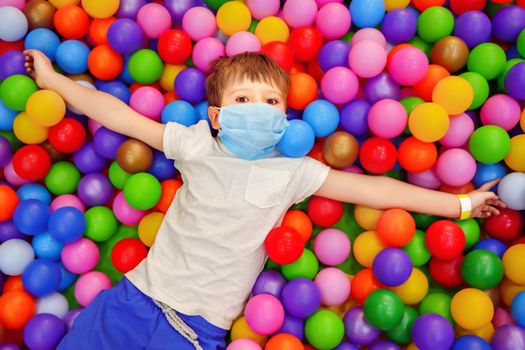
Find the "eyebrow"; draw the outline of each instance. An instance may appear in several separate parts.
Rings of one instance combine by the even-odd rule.
[[[234,90],[229,94],[231,95],[237,92],[246,91],[250,91],[253,89],[245,88],[241,88],[239,89]],[[279,91],[275,89],[270,89],[272,90],[265,90],[265,92],[268,92],[275,93],[282,97],[282,95]]]

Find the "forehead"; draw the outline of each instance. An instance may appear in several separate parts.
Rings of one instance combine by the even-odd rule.
[[[232,78],[227,81],[225,85],[224,93],[229,94],[234,93],[238,91],[260,91],[265,92],[282,94],[281,90],[280,90],[276,84],[269,81],[268,82],[251,80],[247,78]]]

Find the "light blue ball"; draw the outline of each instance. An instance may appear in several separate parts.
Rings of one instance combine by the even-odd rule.
[[[498,194],[501,200],[505,202],[510,209],[517,210],[525,210],[525,173],[515,172],[505,176],[498,185]]]
[[[315,137],[314,132],[311,126],[303,120],[296,119],[289,121],[289,125],[286,130],[283,136],[277,145],[280,151],[284,156],[296,158],[304,156],[309,153],[313,146],[315,141]]]
[[[86,71],[88,67],[88,58],[90,51],[86,45],[80,41],[76,40],[68,40],[61,43],[58,47],[56,54],[56,60],[60,68],[66,72],[70,74],[78,74],[82,73]]]
[[[514,297],[514,298],[511,305],[511,313],[513,318],[518,325],[522,327],[525,327],[525,292],[523,291],[519,293]]]
[[[385,15],[385,6],[383,0],[353,0],[349,7],[353,24],[360,28],[374,27],[381,23],[382,20]]]
[[[35,253],[38,258],[45,258],[57,261],[60,260],[63,244],[55,239],[47,232],[35,236],[33,239],[32,244]]]
[[[177,100],[169,103],[163,110],[161,115],[161,119],[162,123],[175,122],[184,125],[188,127],[195,124],[199,121],[198,115],[196,109],[189,103],[185,101],[181,100]]]
[[[209,104],[208,101],[203,101],[199,103],[195,106],[195,108],[199,120],[206,120],[210,126],[211,128],[211,122],[209,118],[208,111]]]
[[[26,49],[33,49],[42,51],[51,61],[54,61],[56,57],[56,52],[60,44],[60,39],[56,33],[46,28],[38,28],[29,32],[25,39],[24,44]]]
[[[20,200],[36,199],[41,201],[48,205],[51,203],[52,198],[50,193],[45,186],[35,183],[29,183],[22,186],[17,190],[17,194]]]
[[[9,131],[13,129],[13,124],[14,120],[17,115],[17,112],[9,108],[0,100],[0,130],[2,130]]]
[[[17,8],[12,6],[2,6],[0,9],[0,40],[10,42],[14,42],[19,40],[23,38],[27,31],[28,27],[28,23],[24,13]]]
[[[77,275],[72,272],[71,272],[64,267],[63,263],[59,262],[58,264],[60,269],[61,278],[60,283],[58,289],[59,292],[62,292],[69,288],[75,281],[76,280],[78,275]]]
[[[11,239],[6,241],[0,245],[0,271],[9,276],[16,276],[22,274],[26,267],[33,261],[35,257],[33,249],[29,243],[20,239]]]
[[[337,129],[340,119],[339,111],[335,105],[327,100],[319,99],[309,104],[304,111],[303,116],[303,120],[309,124],[312,128],[316,137],[324,137],[329,135]]]

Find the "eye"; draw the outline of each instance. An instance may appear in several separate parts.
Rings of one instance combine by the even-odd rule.
[[[244,96],[239,96],[241,97],[237,97],[235,100],[236,102],[241,103],[246,103],[248,102],[248,98]]]
[[[272,98],[269,99],[268,98],[266,102],[271,105],[275,105],[279,103],[280,102],[276,99]]]

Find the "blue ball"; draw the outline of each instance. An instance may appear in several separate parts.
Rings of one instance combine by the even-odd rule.
[[[523,291],[519,293],[514,297],[514,298],[511,305],[511,313],[513,318],[518,325],[522,327],[525,327],[525,292]]]
[[[116,97],[125,103],[128,104],[131,96],[131,93],[128,88],[123,82],[117,81],[113,81],[111,82],[103,83],[99,89],[99,90],[107,93],[115,97]]]
[[[57,290],[57,291],[62,292],[69,288],[75,281],[78,275],[71,272],[65,268],[62,262],[59,262],[58,265],[60,269],[61,278],[59,286]]]
[[[490,350],[492,349],[489,343],[488,343],[483,339],[477,336],[473,335],[466,335],[456,339],[456,341],[454,342],[451,350]]]
[[[353,0],[349,7],[353,24],[360,28],[374,27],[381,23],[382,20],[385,15],[385,6],[383,0]]]
[[[37,257],[40,258],[45,258],[56,261],[60,260],[63,244],[52,237],[50,233],[46,232],[37,235],[33,238],[32,243],[33,248]]]
[[[163,110],[161,115],[161,119],[162,123],[175,122],[186,126],[190,126],[197,123],[199,119],[196,111],[194,107],[189,103],[185,101],[181,100],[177,100],[169,103]]]
[[[126,56],[125,58],[125,62],[123,66],[123,68],[121,72],[120,77],[125,83],[130,85],[135,82],[135,81],[131,75],[129,69],[129,61],[131,56]]]
[[[66,72],[70,74],[78,74],[82,73],[86,71],[88,67],[88,58],[90,51],[86,45],[80,41],[76,40],[66,40],[60,44],[56,52],[56,60],[60,68]]]
[[[301,119],[289,120],[289,124],[283,136],[277,145],[280,151],[284,156],[297,158],[302,157],[309,153],[313,146],[315,141],[314,131],[310,125]]]
[[[340,120],[339,111],[335,105],[327,100],[319,99],[309,104],[304,111],[303,116],[303,120],[309,124],[312,128],[316,137],[324,137],[329,135],[337,129]]]
[[[507,171],[504,165],[500,163],[490,164],[477,163],[477,167],[475,175],[472,181],[476,189],[485,183],[499,178],[503,178],[507,173]],[[497,190],[497,185],[492,188],[493,192]]]
[[[303,111],[290,108],[288,108],[287,111],[287,119],[289,120],[302,119],[302,117]]]
[[[58,264],[48,259],[36,259],[27,266],[22,275],[22,282],[25,290],[34,296],[41,297],[57,291],[60,284],[61,274]]]
[[[209,104],[208,101],[203,101],[199,103],[195,106],[196,113],[197,111],[197,116],[199,120],[206,120],[210,126],[211,128],[211,122],[209,118],[208,111]]]
[[[42,51],[51,61],[54,61],[56,57],[56,52],[60,44],[60,40],[57,34],[51,30],[46,28],[38,28],[33,30],[26,36],[24,44],[26,49],[34,49]]]
[[[9,108],[0,100],[0,130],[4,130],[9,131],[13,129],[13,124],[14,120],[17,115],[17,112]]]
[[[153,159],[150,167],[148,170],[148,172],[155,176],[159,181],[163,181],[169,179],[175,178],[177,174],[177,171],[173,164],[173,161],[166,158],[163,152],[155,151],[153,153]]]
[[[49,206],[45,203],[36,199],[29,199],[20,202],[14,212],[13,221],[17,229],[21,232],[27,235],[34,235],[42,233],[47,230],[49,217],[51,212]]]
[[[499,257],[501,260],[507,248],[507,247],[504,243],[497,239],[491,238],[487,238],[479,241],[474,245],[472,249],[474,250],[479,249],[486,250],[493,253]]]
[[[64,244],[74,242],[82,237],[86,228],[86,221],[83,213],[75,207],[62,207],[54,212],[49,219],[49,232],[54,239]]]
[[[48,205],[50,204],[52,199],[51,195],[45,186],[35,183],[29,183],[22,186],[17,190],[17,194],[20,200],[36,199],[41,201]]]

